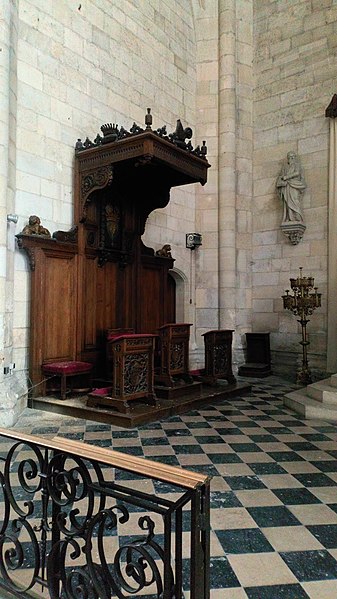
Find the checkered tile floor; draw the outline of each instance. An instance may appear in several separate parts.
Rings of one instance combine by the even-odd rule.
[[[68,437],[201,472],[212,475],[211,497],[211,599],[299,599],[303,598],[326,599],[337,598],[337,425],[319,421],[307,421],[283,406],[282,396],[295,387],[276,377],[269,377],[263,380],[245,379],[253,383],[252,393],[211,405],[168,420],[129,430],[26,409],[15,428],[38,435]],[[164,494],[172,489],[148,480],[146,491]],[[123,535],[134,534],[132,521],[129,529],[123,529]]]

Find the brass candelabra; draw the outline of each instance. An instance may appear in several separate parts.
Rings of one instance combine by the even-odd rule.
[[[286,295],[282,295],[284,308],[292,311],[294,315],[299,317],[298,321],[301,325],[302,339],[300,343],[302,346],[302,366],[297,372],[297,383],[304,386],[312,382],[311,373],[308,364],[307,348],[310,343],[307,336],[307,323],[309,322],[308,315],[312,315],[315,309],[321,306],[321,294],[317,292],[318,287],[314,287],[314,277],[302,277],[302,267],[299,267],[300,273],[298,278],[290,278],[291,289],[293,294],[289,295],[290,290],[286,290]]]

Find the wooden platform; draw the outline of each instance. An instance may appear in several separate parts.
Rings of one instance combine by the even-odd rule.
[[[155,386],[155,394],[158,399],[173,400],[175,402],[181,397],[193,396],[195,400],[196,399],[201,397],[202,391],[202,384],[196,381],[190,384],[179,384],[173,387]]]
[[[251,391],[251,385],[246,383],[236,383],[230,385],[221,381],[216,386],[204,386],[194,395],[185,395],[178,398],[168,399],[157,399],[157,406],[150,406],[139,401],[133,401],[130,413],[122,414],[110,409],[87,406],[87,396],[80,396],[69,398],[65,401],[52,397],[42,397],[30,399],[30,408],[53,412],[74,417],[105,423],[121,427],[132,428],[145,424],[166,419],[172,416],[181,414],[197,408],[204,407],[217,401],[231,398]]]

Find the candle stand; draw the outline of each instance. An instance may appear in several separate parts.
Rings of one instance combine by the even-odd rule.
[[[307,323],[309,322],[308,315],[312,315],[315,309],[321,306],[321,294],[317,292],[318,287],[314,287],[314,277],[302,277],[302,268],[301,266],[299,278],[290,278],[291,289],[293,294],[289,294],[290,290],[286,290],[286,295],[282,295],[284,308],[292,311],[294,315],[299,317],[298,321],[301,325],[302,340],[299,342],[302,346],[302,365],[297,374],[297,384],[304,386],[312,383],[311,373],[308,364],[307,348],[310,343],[307,336]]]

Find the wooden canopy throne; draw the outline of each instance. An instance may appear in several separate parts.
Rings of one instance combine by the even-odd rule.
[[[41,369],[42,365],[61,360],[81,360],[93,363],[96,376],[101,376],[105,362],[105,330],[112,328],[130,328],[139,333],[156,333],[159,327],[174,320],[168,272],[173,266],[171,255],[156,255],[153,249],[146,247],[141,240],[147,218],[154,209],[165,207],[169,203],[171,187],[200,182],[203,186],[207,179],[206,146],[193,148],[189,140],[192,133],[189,128],[184,129],[178,120],[176,132],[167,135],[165,127],[152,131],[152,117],[148,108],[145,130],[135,125],[128,131],[115,125],[104,125],[93,143],[87,138],[84,143],[78,140],[75,151],[74,212],[75,226],[68,232],[56,231],[51,238],[41,235],[17,234],[18,245],[28,254],[31,272],[30,353],[30,375],[36,396],[40,394],[39,384],[42,379]]]

